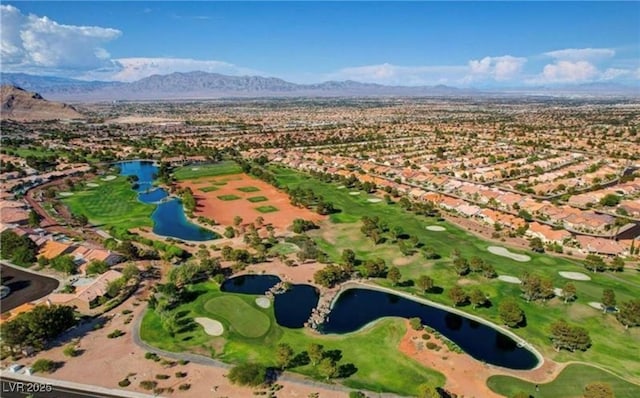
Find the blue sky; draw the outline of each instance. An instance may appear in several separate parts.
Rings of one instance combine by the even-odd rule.
[[[2,70],[93,79],[132,81],[156,73],[199,70],[235,75],[258,74],[303,83],[349,79],[368,82],[409,85],[434,84],[481,87],[568,84],[591,82],[614,82],[638,84],[640,77],[640,2],[630,2],[342,2],[9,2],[2,4]]]

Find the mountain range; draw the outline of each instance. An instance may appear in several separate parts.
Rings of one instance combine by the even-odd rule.
[[[239,97],[348,97],[405,96],[473,96],[496,95],[551,95],[640,96],[639,88],[612,84],[591,84],[549,88],[543,87],[494,90],[464,89],[441,85],[433,86],[392,86],[352,81],[331,81],[315,84],[296,84],[278,78],[257,76],[232,76],[197,71],[184,73],[177,72],[165,75],[154,75],[132,82],[87,81],[58,77],[32,75],[20,73],[0,73],[1,84],[9,84],[40,93],[48,98],[64,101],[81,102],[124,100],[158,100],[205,99]]]

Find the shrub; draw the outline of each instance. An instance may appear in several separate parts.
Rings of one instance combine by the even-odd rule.
[[[179,371],[175,373],[175,377],[178,378],[183,378],[187,376],[187,372],[183,372]]]
[[[188,360],[180,359],[179,361],[178,359],[178,364],[181,365],[185,365],[189,363],[189,361]]]
[[[33,363],[32,367],[32,371],[35,373],[49,373],[53,372],[56,368],[56,364],[54,361],[47,359],[38,359]]]
[[[124,379],[119,381],[118,384],[121,387],[126,387],[130,385],[131,383],[129,379],[127,378]]]
[[[110,338],[116,338],[121,336],[125,334],[126,333],[119,329],[115,329],[115,330],[108,334],[107,337]]]
[[[68,357],[74,357],[78,355],[78,351],[75,346],[74,344],[70,344],[66,346],[63,351],[63,354]]]
[[[431,335],[427,333],[425,333],[422,335],[422,339],[425,340],[429,340],[431,337]]]
[[[146,390],[150,390],[148,391],[155,389],[157,385],[157,382],[155,381],[149,380],[145,380],[140,382],[140,387]]]
[[[146,352],[144,356],[146,358],[144,359],[149,359],[154,361],[156,362],[160,361],[160,357],[155,353],[150,352]]]
[[[156,374],[155,378],[159,380],[165,380],[170,378],[170,375],[162,374]]]
[[[177,388],[181,391],[185,391],[190,389],[191,385],[187,383],[183,384],[182,384]]]
[[[124,315],[127,315],[132,313],[132,310],[128,309],[126,309],[122,311],[123,316]]]
[[[423,327],[421,319],[418,317],[413,317],[415,318],[410,318],[409,320],[411,327],[415,330],[421,330]]]
[[[232,383],[245,386],[258,386],[264,383],[266,378],[266,368],[262,365],[251,363],[246,363],[235,366],[228,372],[228,378]]]
[[[434,343],[429,341],[429,342],[426,343],[426,347],[431,350],[433,350],[437,348],[438,347],[437,344]]]

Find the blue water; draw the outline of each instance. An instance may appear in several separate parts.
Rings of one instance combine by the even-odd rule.
[[[277,323],[282,326],[290,328],[302,328],[309,318],[311,314],[312,309],[316,307],[319,297],[319,293],[315,287],[308,285],[302,285],[292,284],[290,288],[287,292],[281,294],[275,295],[274,306],[274,312]],[[221,291],[228,292],[257,295],[262,295],[272,287],[281,281],[277,276],[271,275],[245,275],[227,279],[221,286]]]
[[[151,216],[154,223],[153,232],[159,235],[186,240],[197,241],[201,241],[210,240],[218,237],[218,235],[189,222],[186,217],[180,201],[174,198],[158,204],[156,209]],[[120,169],[120,174],[125,176],[134,175],[138,176],[137,186],[138,198],[142,203],[155,203],[170,196],[163,188],[154,188],[153,181],[157,171],[157,167],[152,162],[144,161],[131,161],[117,163],[117,165]]]
[[[436,330],[462,348],[466,353],[479,360],[492,364],[513,369],[531,369],[537,365],[538,360],[534,354],[523,348],[518,348],[516,342],[510,337],[488,326],[451,312],[416,302],[394,294],[366,289],[351,289],[345,291],[339,296],[332,309],[327,320],[322,326],[322,332],[341,334],[356,331],[371,322],[382,317],[401,317],[405,318],[420,317],[423,323]]]

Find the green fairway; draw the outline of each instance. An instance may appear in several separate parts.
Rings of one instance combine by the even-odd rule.
[[[262,336],[268,331],[271,324],[270,320],[267,316],[238,297],[232,296],[222,296],[211,299],[204,304],[204,309],[209,313],[217,320],[225,320],[233,330],[245,337],[252,338],[256,338]]]
[[[219,189],[219,187],[215,186],[209,186],[207,187],[199,188],[199,190],[206,193],[206,192],[210,192],[215,191]]]
[[[91,223],[115,228],[121,230],[145,226],[152,226],[151,215],[156,206],[138,201],[137,197],[138,193],[131,189],[131,185],[124,176],[120,176],[116,179],[111,181],[96,180],[92,182],[99,183],[98,187],[75,191],[73,196],[65,197],[61,199],[69,208],[73,214],[84,214]]]
[[[263,196],[253,196],[255,197],[251,197],[247,198],[248,201],[254,203],[262,202],[267,201],[269,199]]]
[[[443,294],[422,294],[413,287],[394,287],[395,289],[424,296],[436,302],[452,305],[446,291],[458,284],[460,279],[452,268],[451,253],[456,248],[466,260],[476,256],[491,264],[498,273],[520,277],[526,271],[551,278],[555,287],[562,287],[568,280],[559,276],[558,271],[572,271],[590,274],[592,281],[574,281],[578,297],[576,302],[567,305],[557,298],[541,302],[518,301],[526,316],[527,326],[512,330],[531,343],[546,356],[558,361],[580,361],[598,364],[622,375],[630,380],[640,382],[640,364],[635,353],[640,349],[640,328],[625,329],[612,315],[605,315],[589,306],[588,302],[601,300],[603,289],[610,288],[615,291],[618,303],[636,298],[640,289],[640,273],[629,271],[617,274],[605,273],[594,274],[587,271],[578,261],[527,251],[508,249],[512,252],[529,256],[531,261],[524,263],[489,253],[487,247],[502,245],[483,240],[449,223],[407,212],[396,204],[367,202],[365,195],[349,195],[348,190],[338,189],[337,184],[325,183],[306,174],[282,167],[272,166],[271,170],[282,187],[310,189],[335,205],[341,211],[331,215],[330,220],[319,229],[308,233],[333,261],[339,262],[343,249],[353,249],[359,259],[385,258],[387,265],[398,264],[403,280],[415,280],[421,275],[429,275],[435,280],[435,284],[444,290]],[[360,219],[364,216],[377,216],[391,228],[398,226],[406,233],[419,238],[421,244],[434,250],[442,259],[426,261],[420,253],[404,257],[396,244],[389,242],[376,245],[360,231],[362,225]],[[506,297],[520,297],[520,286],[493,279],[487,279],[477,274],[470,274],[464,277],[464,288],[478,287],[489,297],[493,305],[487,308],[460,307],[465,311],[501,325],[497,304]],[[556,352],[550,344],[549,335],[550,325],[560,318],[589,329],[593,345],[585,352]],[[437,224],[445,227],[447,231],[435,232],[426,230],[424,226]],[[379,284],[390,287],[390,283],[385,279],[378,279]]]
[[[543,384],[539,384],[539,392],[535,392],[535,383],[531,383],[514,377],[501,375],[493,376],[488,379],[487,384],[491,390],[499,394],[509,397],[513,396],[519,392],[525,392],[537,398],[554,398],[558,397],[569,398],[579,398],[583,397],[584,387],[588,384],[594,382],[601,382],[608,383],[613,388],[616,398],[635,398],[640,397],[640,385],[631,384],[609,373],[590,366],[578,364],[571,364],[565,368],[557,378],[549,383]]]
[[[273,307],[266,309],[256,307],[254,301],[257,296],[223,293],[215,283],[207,282],[188,287],[197,298],[193,301],[181,305],[171,311],[182,315],[185,320],[200,316],[216,318],[225,325],[225,334],[220,337],[207,336],[202,327],[182,329],[172,337],[163,327],[160,316],[150,309],[144,316],[141,328],[141,338],[153,346],[175,352],[194,352],[210,355],[210,347],[215,350],[215,358],[231,363],[254,361],[270,366],[276,366],[274,356],[277,344],[288,343],[298,355],[306,350],[310,343],[322,344],[325,350],[340,350],[342,354],[341,364],[353,364],[358,370],[343,382],[350,387],[416,396],[417,386],[423,383],[439,386],[444,385],[445,379],[439,372],[427,368],[398,352],[397,345],[406,331],[403,320],[386,318],[361,331],[341,336],[312,334],[303,329],[290,329],[279,326],[275,320]],[[254,322],[256,312],[269,318],[269,330],[256,338],[248,338],[235,330],[235,321],[228,321],[225,317],[249,319],[243,322]],[[314,365],[306,364],[290,370],[315,378],[321,379]],[[229,315],[228,312],[239,312],[239,315]],[[244,314],[249,308],[251,316]]]
[[[217,198],[223,201],[231,201],[240,199],[240,197],[236,195],[230,194],[226,195],[223,195],[217,196]]]
[[[191,165],[178,168],[174,170],[173,175],[179,181],[202,178],[203,177],[210,177],[233,174],[237,174],[242,172],[242,170],[238,164],[233,161],[222,161],[214,164]]]
[[[279,211],[279,209],[273,206],[269,205],[265,206],[261,206],[254,208],[258,211],[262,213],[268,213],[275,212]]]
[[[241,187],[237,188],[238,191],[245,192],[245,193],[256,192],[260,191],[260,189],[256,187],[252,186],[244,186],[246,187]]]

